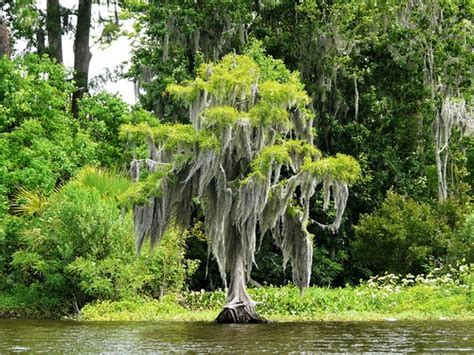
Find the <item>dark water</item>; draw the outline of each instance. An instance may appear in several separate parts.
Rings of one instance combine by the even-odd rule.
[[[210,323],[188,322],[91,322],[87,323],[60,321],[21,320],[0,320],[0,353],[15,352],[108,353],[188,352],[199,353],[216,352],[251,353],[274,352],[286,353],[319,352],[439,352],[461,351],[474,353],[474,322],[448,321],[408,322],[328,322],[282,323],[262,325],[219,325]]]

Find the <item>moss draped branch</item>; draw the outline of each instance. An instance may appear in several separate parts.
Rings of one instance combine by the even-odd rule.
[[[185,227],[190,221],[194,201],[198,200],[204,214],[204,224],[210,248],[217,260],[222,278],[226,285],[230,284],[228,299],[229,304],[252,301],[245,290],[245,284],[254,263],[258,226],[262,235],[269,232],[283,252],[285,263],[291,262],[294,282],[301,288],[309,286],[312,258],[312,238],[308,230],[310,200],[321,184],[325,202],[332,197],[336,211],[336,218],[333,224],[320,226],[335,231],[339,228],[348,194],[347,186],[355,182],[360,173],[359,164],[351,157],[340,154],[325,159],[319,150],[313,146],[313,115],[307,107],[310,101],[297,74],[285,70],[279,77],[267,69],[279,66],[273,58],[267,57],[266,62],[257,64],[250,56],[230,54],[223,58],[220,62],[201,66],[196,79],[190,82],[168,86],[167,93],[184,102],[190,107],[190,125],[124,126],[122,136],[132,140],[144,140],[148,142],[149,152],[148,160],[135,160],[131,167],[137,171],[137,164],[145,166],[154,173],[158,164],[169,164],[170,168],[156,180],[160,193],[147,197],[146,203],[135,205],[135,219],[139,247],[147,234],[155,245],[172,222]],[[138,168],[137,180],[141,174]]]

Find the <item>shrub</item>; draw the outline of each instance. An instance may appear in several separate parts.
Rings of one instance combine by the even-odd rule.
[[[95,145],[80,128],[70,112],[70,99],[75,86],[68,80],[69,73],[61,66],[54,63],[46,57],[40,57],[33,55],[27,55],[11,61],[0,57],[0,215],[8,210],[8,200],[19,185],[48,194],[60,183],[72,176],[78,168],[95,160]]]
[[[98,190],[82,188],[75,184],[68,184],[57,194],[52,197],[49,206],[41,217],[33,220],[22,236],[24,247],[14,253],[12,264],[16,270],[21,281],[25,285],[37,287],[47,295],[56,296],[59,302],[80,307],[89,299],[104,297],[116,297],[121,293],[119,280],[123,280],[122,270],[114,263],[114,259],[121,260],[125,263],[133,261],[133,240],[130,233],[132,224],[129,219],[121,220],[116,205],[101,198]],[[126,280],[125,284],[130,284],[132,280]],[[91,278],[91,271],[95,277],[93,281]]]
[[[138,257],[135,250],[132,221],[129,213],[122,216],[115,199],[110,197],[110,189],[106,189],[102,183],[97,183],[97,179],[114,180],[110,173],[87,168],[80,173],[76,179],[66,185],[49,199],[46,210],[38,217],[31,217],[30,222],[22,231],[22,247],[13,254],[12,265],[16,273],[17,280],[23,285],[35,290],[38,296],[33,302],[38,306],[42,298],[48,298],[47,313],[55,309],[62,312],[76,311],[89,301],[98,300],[117,300],[134,296],[139,294],[158,297],[168,292],[181,290],[187,277],[195,270],[196,264],[191,261],[184,261],[184,237],[176,233],[170,233],[164,238],[163,245]],[[117,182],[111,184],[111,189],[118,191],[124,187],[119,182],[122,178],[116,177]],[[85,180],[85,176],[95,176]]]
[[[474,263],[474,212],[470,212],[472,213],[466,215],[464,221],[459,227],[455,234],[456,238],[451,239],[449,244],[448,249],[449,262],[453,263],[464,258],[467,263]]]
[[[353,251],[356,258],[367,265],[373,273],[380,274],[385,272],[407,274],[407,273],[418,274],[423,272],[424,266],[428,264],[430,257],[441,258],[447,255],[448,241],[453,238],[452,233],[448,225],[442,221],[436,211],[428,205],[401,196],[389,191],[386,198],[381,207],[372,214],[362,216],[359,225],[355,227],[356,239],[353,245]]]

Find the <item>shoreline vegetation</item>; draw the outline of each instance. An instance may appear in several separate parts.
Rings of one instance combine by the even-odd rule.
[[[60,1],[8,1],[0,1],[0,318],[35,318],[80,321],[153,321],[160,320],[253,323],[264,317],[272,321],[473,319],[474,221],[474,94],[472,42],[474,32],[472,1],[448,0],[359,1],[355,0],[165,1],[122,1],[98,17],[91,0],[76,1],[77,9],[60,6]],[[129,60],[90,78],[90,42],[103,48],[124,36],[133,41]],[[135,103],[127,103],[117,92],[120,79],[129,79],[135,83]],[[60,45],[62,36],[75,35],[73,67],[66,64]],[[14,43],[29,43],[25,50],[16,50]],[[118,24],[129,20],[132,26]]]
[[[341,288],[309,287],[302,296],[298,289],[291,285],[281,287],[269,286],[249,289],[249,293],[258,302],[257,309],[260,315],[271,321],[280,322],[305,321],[380,321],[417,320],[474,320],[472,283],[473,279],[472,267],[464,265],[450,273],[435,277],[431,274],[424,276],[416,276],[409,275],[403,278],[390,274],[372,278],[358,286],[348,286]],[[165,295],[159,300],[150,298],[138,297],[114,301],[108,300],[89,303],[76,315],[62,318],[80,321],[213,321],[226,301],[224,291],[201,291],[190,291]],[[21,300],[10,294],[2,293],[0,297],[0,318],[46,318],[39,309],[29,309],[26,300]]]

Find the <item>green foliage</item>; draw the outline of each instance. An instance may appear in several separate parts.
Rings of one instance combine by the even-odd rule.
[[[47,195],[53,191],[57,184],[69,179],[79,167],[95,161],[95,145],[79,127],[70,112],[70,96],[74,88],[67,78],[68,74],[63,67],[55,64],[45,57],[41,58],[32,54],[12,60],[0,59],[0,75],[2,79],[0,85],[0,192],[3,203],[1,214],[6,210],[8,199],[13,197],[14,191],[20,186],[37,193]]]
[[[54,295],[59,302],[58,306],[70,306],[74,298],[80,307],[86,299],[85,296],[93,295],[97,297],[104,296],[107,285],[105,276],[114,276],[121,271],[107,264],[113,258],[123,258],[125,263],[133,258],[133,240],[130,234],[131,225],[129,220],[120,220],[118,211],[113,203],[101,199],[99,191],[92,188],[88,189],[82,188],[74,184],[69,184],[64,187],[61,192],[51,197],[50,206],[44,213],[41,220],[32,222],[37,225],[25,231],[23,237],[24,247],[14,253],[12,264],[18,274],[20,281],[26,285],[40,289],[46,295]],[[77,268],[83,258],[97,263],[97,272],[104,270],[113,275],[104,275],[103,283],[93,284],[89,286],[80,282],[80,276],[85,277],[79,273]],[[116,292],[121,293],[117,286]],[[88,267],[83,262],[82,267]],[[90,290],[95,290],[95,294]]]
[[[82,187],[97,190],[102,198],[116,198],[125,193],[131,188],[131,182],[124,172],[114,172],[109,170],[96,168],[91,166],[86,166],[77,173],[73,180],[77,184]]]
[[[458,284],[447,279],[439,278],[434,282],[417,282],[412,286],[395,286],[385,281],[393,278],[394,275],[386,275],[384,281],[385,285],[371,282],[360,286],[333,289],[310,287],[302,297],[298,289],[290,286],[280,287],[266,287],[250,290],[252,296],[261,303],[257,306],[261,314],[272,320],[289,321],[298,321],[307,320],[314,321],[327,320],[350,321],[395,319],[399,320],[460,319],[472,320],[469,290],[466,284]],[[225,295],[223,291],[205,292],[197,291],[183,294],[183,298],[167,297],[160,301],[145,299],[131,299],[115,302],[106,301],[87,305],[80,314],[80,320],[97,321],[123,321],[127,320],[144,321],[176,320],[183,321],[211,321],[225,302]]]
[[[249,115],[251,119],[251,123],[256,126],[261,125],[267,127],[273,124],[283,127],[288,128],[289,126],[289,117],[288,113],[284,108],[272,106],[270,103],[263,101],[253,107],[249,111]]]
[[[234,108],[230,106],[217,106],[206,109],[203,113],[203,119],[204,117],[203,123],[208,127],[215,127],[220,128],[228,126],[232,126],[238,120],[239,116],[239,112]]]
[[[351,320],[392,318],[403,319],[429,319],[443,317],[470,317],[468,276],[473,272],[466,266],[462,266],[457,271],[459,278],[446,275],[421,277],[415,278],[411,276],[405,279],[392,275],[377,277],[358,287],[349,287],[333,289],[317,288],[313,287],[308,289],[302,297],[298,289],[290,286],[282,287],[266,287],[249,290],[253,296],[259,303],[259,311],[270,319],[295,320]],[[217,310],[225,301],[225,294],[221,291],[207,292],[200,291],[185,293],[184,298],[184,305],[193,312],[209,310]]]
[[[289,165],[291,161],[290,156],[285,146],[280,145],[265,146],[259,153],[257,157],[251,164],[251,168],[254,173],[266,174],[270,172],[273,166],[273,164],[278,165]]]
[[[312,285],[329,286],[336,284],[336,280],[343,273],[344,265],[348,260],[348,254],[341,248],[333,248],[333,256],[326,246],[318,245],[317,237],[313,253],[312,278]]]
[[[142,252],[139,261],[139,266],[143,269],[143,273],[147,275],[147,279],[142,286],[140,293],[155,298],[160,298],[166,293],[178,293],[183,291],[184,284],[195,272],[199,265],[199,260],[193,260],[185,259],[186,247],[185,240],[187,235],[177,230],[173,230],[165,235],[158,248],[151,248],[147,251]]]
[[[102,301],[86,305],[82,310],[79,316],[79,320],[92,321],[185,321],[209,321],[215,316],[214,312],[205,311],[203,312],[194,311],[191,313],[179,303],[179,301],[175,295],[168,295],[159,300],[146,298],[135,298],[116,301]]]
[[[11,215],[7,215],[0,219],[0,292],[11,289],[14,285],[14,280],[12,279],[11,266],[12,256],[14,252],[18,250],[21,244],[19,240],[19,233],[24,227],[26,222],[22,219]]]
[[[443,317],[464,316],[469,316],[470,312],[470,278],[473,272],[472,267],[463,264],[457,268],[451,268],[448,273],[430,274],[416,277],[409,275],[406,279],[392,274],[374,277],[360,286],[330,289],[311,287],[302,296],[297,288],[291,286],[279,287],[266,287],[251,289],[250,292],[253,298],[260,303],[258,307],[259,311],[270,319],[276,318],[289,320],[354,319],[381,319],[385,317],[391,317],[411,319],[419,318],[424,319]],[[184,294],[184,303],[188,309],[201,311],[206,310],[217,310],[225,301],[225,294],[221,291],[207,292],[197,291]]]
[[[23,285],[35,291],[36,300],[32,300],[31,308],[47,307],[41,303],[48,297],[48,307],[43,312],[55,313],[70,312],[75,307],[81,307],[87,302],[98,299],[110,299],[115,300],[140,294],[158,297],[168,292],[181,290],[185,281],[194,271],[196,267],[195,261],[183,261],[184,249],[184,237],[174,233],[167,235],[163,244],[160,248],[140,257],[136,255],[130,215],[122,216],[117,206],[116,195],[124,192],[130,183],[122,176],[87,166],[75,179],[49,198],[46,208],[39,218],[33,218],[27,225],[20,229],[21,244],[13,254],[11,263],[17,288]]]
[[[353,184],[360,178],[361,172],[359,164],[353,157],[343,154],[338,154],[334,157],[330,157],[317,161],[306,161],[302,169],[316,176],[326,176],[330,179],[334,179],[338,181],[345,182],[349,184]]]
[[[217,60],[224,55],[235,50],[240,53],[245,44],[245,32],[244,25],[252,20],[252,11],[254,7],[250,2],[213,0],[200,3],[174,0],[164,3],[146,3],[139,1],[127,2],[123,5],[137,19],[135,29],[140,43],[133,56],[131,73],[137,80],[143,90],[140,101],[145,108],[152,110],[163,121],[186,122],[185,117],[186,109],[177,101],[171,102],[168,95],[163,95],[167,86],[178,82],[189,81],[204,61]],[[192,100],[194,90],[189,90],[188,95],[183,92],[185,100]],[[218,7],[219,13],[215,14]]]
[[[101,165],[106,166],[121,165],[125,157],[123,148],[119,138],[119,129],[122,124],[128,124],[132,122],[132,115],[127,106],[120,98],[104,93],[93,96],[86,96],[82,98],[79,104],[79,121],[84,130],[86,131],[93,141],[97,143],[97,152]]]
[[[196,130],[191,125],[179,124],[169,125],[171,124],[158,124],[153,127],[145,123],[134,125],[122,125],[120,134],[123,138],[133,142],[140,142],[150,140],[159,146],[163,146],[166,150],[175,151],[187,146],[192,146],[196,144],[204,149],[218,149],[219,143],[215,136],[209,132]]]
[[[290,166],[298,161],[307,161],[309,165],[312,160],[313,159],[317,161],[321,158],[321,153],[316,147],[301,140],[296,140],[290,139],[288,140],[284,140],[282,143],[264,147],[259,153],[255,159],[251,162],[250,166],[252,173],[250,174],[265,175],[270,172],[274,165],[285,165]]]
[[[259,59],[262,67],[251,56],[245,55],[228,54],[217,63],[204,64],[198,69],[196,80],[179,85],[175,84],[167,86],[167,91],[171,96],[181,100],[189,105],[203,92],[205,91],[215,96],[218,103],[232,102],[243,103],[254,100],[252,90],[258,82],[259,98],[258,102],[249,109],[248,115],[252,124],[267,126],[274,125],[286,127],[290,124],[287,109],[298,108],[303,112],[310,101],[297,73],[291,73],[286,70],[287,77],[281,73],[281,63],[275,61],[270,56],[267,60],[260,48],[253,48],[251,53]],[[222,112],[226,108],[218,107],[211,108],[209,120],[213,123],[219,117],[227,117],[226,124],[235,122],[238,116],[237,112]],[[267,79],[272,76],[268,72],[272,67],[277,71],[273,77],[287,79],[279,81]],[[310,120],[312,114],[305,118]],[[257,57],[257,50],[261,51]]]
[[[80,100],[79,107],[79,122],[81,127],[90,137],[96,144],[96,150],[97,158],[101,165],[105,167],[124,167],[124,161],[129,160],[132,153],[120,138],[120,128],[122,125],[131,124],[147,123],[153,125],[157,120],[147,112],[140,109],[132,109],[120,98],[107,93],[98,93],[97,95],[91,96],[85,96]]]
[[[21,186],[16,193],[14,198],[16,202],[13,204],[11,209],[14,214],[22,216],[31,216],[42,213],[48,205],[48,198],[40,193],[36,193]]]
[[[446,220],[446,215],[435,210],[426,204],[420,203],[408,198],[389,192],[386,200],[378,210],[371,214],[363,216],[359,224],[356,228],[356,240],[353,246],[353,251],[357,259],[363,262],[374,273],[380,273],[387,272],[404,274],[408,273],[417,274],[421,273],[428,264],[431,257],[443,263],[449,260],[450,254],[449,250],[457,250],[463,256],[469,252],[469,243],[452,230]]]
[[[453,237],[448,240],[448,247],[447,256],[448,262],[452,263],[464,260],[468,263],[474,263],[474,214],[471,207],[470,212],[461,207],[461,211],[458,210],[454,216],[449,216],[443,211],[441,218],[447,223],[454,219],[455,224]],[[449,200],[446,204],[450,204]]]
[[[296,76],[297,74],[295,72],[293,73],[288,69],[283,60],[279,59],[275,59],[270,55],[267,54],[264,47],[263,42],[253,39],[245,49],[244,48],[244,53],[250,57],[257,64],[260,69],[260,76],[263,81],[274,81],[282,83],[285,83],[289,81],[291,76]]]
[[[204,64],[197,70],[197,78],[201,79],[204,83],[204,88],[209,92],[217,97],[222,102],[228,102],[235,98],[242,100],[248,99],[251,95],[251,89],[253,84],[257,82],[260,72],[258,65],[249,57],[234,54],[230,54],[225,56],[222,60],[214,64]],[[199,85],[200,81],[195,84]]]
[[[11,61],[4,58],[0,62],[0,76],[2,80],[0,87],[0,130],[5,132],[21,126],[24,121],[34,120],[40,123],[42,127],[52,134],[61,134],[67,124],[72,124],[72,117],[67,115],[70,104],[70,96],[74,89],[73,84],[66,79],[68,74],[64,67],[55,64],[46,57],[41,57],[34,55],[27,55]]]
[[[317,160],[321,159],[322,156],[320,151],[315,146],[303,141],[299,140],[290,139],[284,141],[283,145],[290,155],[293,156],[297,155],[301,158],[305,158],[305,157]]]
[[[198,97],[199,94],[202,89],[206,88],[206,85],[202,78],[196,78],[194,82],[190,83],[187,85],[183,85],[171,84],[166,87],[166,91],[170,96],[183,101],[184,103],[189,104]]]
[[[293,72],[288,81],[284,83],[280,83],[276,81],[272,81],[268,80],[263,82],[259,87],[259,93],[263,101],[267,102],[270,106],[285,107],[294,107],[297,105],[300,107],[304,107],[310,103],[310,99],[309,98],[304,90],[304,86],[301,82],[301,80],[297,72]]]
[[[467,216],[463,226],[460,232],[464,238],[470,242],[471,244],[474,243],[474,213],[472,213]]]
[[[162,179],[170,173],[170,166],[166,165],[159,168],[158,171],[149,174],[145,177],[141,177],[140,181],[135,183],[125,192],[119,197],[119,203],[122,207],[127,208],[131,208],[135,205],[142,205],[148,202],[151,197],[156,196],[161,196],[162,192],[161,185]]]

